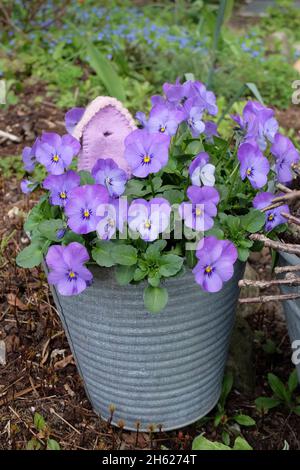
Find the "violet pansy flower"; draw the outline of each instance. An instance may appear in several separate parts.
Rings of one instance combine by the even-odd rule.
[[[118,167],[114,160],[107,158],[109,159],[98,159],[92,170],[92,175],[94,178],[96,183],[100,184],[106,187],[111,197],[118,197],[124,193],[127,180],[127,176],[125,171]]]
[[[98,223],[101,219],[101,217],[96,215],[100,205],[108,203],[109,197],[107,189],[101,185],[84,185],[74,189],[70,192],[68,201],[65,207],[65,212],[68,218],[68,225],[75,233],[86,234],[95,231]]]
[[[138,129],[129,134],[129,135],[125,140],[125,151],[124,156],[128,163],[134,176],[141,178],[145,178],[151,173],[155,173],[161,170],[168,162],[168,151],[170,140],[169,136],[159,133],[152,134],[144,130]]]
[[[50,191],[50,200],[51,204],[63,207],[65,206],[69,198],[70,191],[80,185],[80,176],[74,171],[70,170],[65,173],[60,175],[50,175],[44,180],[43,185],[44,188]]]
[[[286,218],[281,215],[283,213],[289,213],[289,206],[284,204],[278,207],[265,211],[265,219],[266,217],[265,230],[268,232],[272,230],[277,226],[283,224],[287,222]],[[253,206],[257,209],[263,209],[271,205],[272,201],[276,196],[270,192],[263,192],[258,194],[257,194],[253,200]]]
[[[203,112],[202,108],[198,106],[194,106],[193,101],[188,102],[185,107],[186,115],[186,120],[189,127],[192,135],[193,137],[197,137],[202,133],[204,132],[205,128],[205,123],[204,123],[202,118],[203,116]]]
[[[132,202],[128,210],[128,224],[130,229],[134,232],[138,233],[142,239],[148,242],[154,241],[158,238],[160,233],[164,232],[168,228],[170,220],[171,207],[168,201],[163,198],[153,198],[150,202],[143,199],[137,199]]]
[[[196,96],[196,92],[193,86],[193,81],[187,81],[181,84],[178,78],[175,83],[176,84],[166,83],[163,86],[163,90],[168,102],[169,102],[176,106],[180,106],[184,104],[187,100]]]
[[[257,143],[260,149],[263,151],[267,148],[267,141],[272,143],[278,130],[278,123],[275,118],[273,110],[264,106],[260,103],[255,101],[249,101],[244,108],[242,117],[238,116],[232,116],[232,119],[236,121],[243,133],[243,142]]]
[[[262,188],[267,182],[267,178],[270,168],[269,163],[266,157],[264,157],[258,146],[248,143],[244,143],[239,147],[238,152],[238,158],[240,162],[240,173],[242,180],[248,178],[252,186],[256,189]]]
[[[155,105],[151,110],[149,115],[148,126],[147,128],[149,132],[154,133],[159,132],[171,136],[175,135],[176,132],[179,125],[184,119],[184,113],[174,107],[166,105]]]
[[[22,158],[24,165],[25,172],[26,171],[30,173],[33,172],[36,164],[36,150],[39,139],[37,138],[32,147],[25,147],[23,150],[22,154]]]
[[[80,144],[77,139],[68,134],[67,134],[62,137],[55,133],[44,133],[37,145],[36,152],[36,158],[38,162],[45,166],[45,167],[49,173],[56,175],[62,174],[66,168],[70,165],[74,156],[77,155],[80,149]]]
[[[201,187],[195,186],[190,186],[187,190],[187,195],[190,201],[181,203],[179,207],[179,214],[182,220],[183,219],[186,226],[197,231],[205,231],[211,229],[215,223],[213,219],[217,214],[217,205],[220,199],[218,191],[215,188],[206,186]]]
[[[195,101],[200,108],[204,111],[204,110],[209,114],[215,116],[218,112],[218,108],[216,102],[216,97],[213,92],[207,90],[204,84],[198,81],[194,81],[196,82],[193,82],[193,86],[196,91],[196,97]]]
[[[191,163],[189,169],[189,174],[193,185],[198,186],[214,186],[215,182],[215,175],[214,177],[215,170],[215,166],[209,163],[209,155],[205,152],[200,152]]]
[[[49,269],[48,282],[55,285],[59,293],[64,296],[79,295],[89,285],[93,278],[92,274],[84,265],[89,259],[88,252],[84,246],[77,242],[73,242],[66,246],[54,245],[50,247],[46,256],[46,262]]]
[[[233,243],[227,240],[219,240],[213,236],[208,236],[199,242],[196,254],[199,261],[193,270],[196,282],[206,291],[213,293],[221,290],[224,282],[228,281],[233,276],[234,270],[234,264],[238,256],[237,250]]]
[[[148,127],[148,121],[145,113],[138,111],[135,115],[136,120],[139,122],[139,127],[143,129],[147,129]]]
[[[206,141],[210,143],[213,143],[213,138],[214,136],[218,136],[217,125],[217,124],[211,121],[207,121],[206,120],[205,125],[204,133]]]
[[[128,209],[127,204],[127,200],[123,198],[117,199],[111,199],[107,205],[103,205],[98,208],[96,215],[102,217],[96,228],[99,238],[103,240],[108,240],[114,237],[116,231],[123,232],[125,224],[127,220],[127,213]]]
[[[65,125],[67,130],[69,134],[73,134],[72,133],[78,123],[81,119],[84,113],[85,109],[86,108],[77,107],[75,107],[71,109],[65,114]]]
[[[278,181],[282,183],[288,183],[293,180],[292,165],[298,163],[299,159],[299,153],[295,147],[290,139],[278,133],[275,137],[273,145],[271,147],[271,152],[274,156],[276,160],[275,167],[277,175]]]

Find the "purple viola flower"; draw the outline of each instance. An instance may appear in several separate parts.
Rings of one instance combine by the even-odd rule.
[[[167,102],[164,97],[163,97],[160,95],[153,95],[151,98],[151,100],[152,106],[161,105],[163,105],[164,106]]]
[[[114,237],[116,231],[123,232],[125,224],[127,220],[127,210],[128,212],[127,200],[123,198],[117,199],[111,199],[107,205],[101,205],[98,209],[96,215],[100,216],[101,218],[96,228],[99,238],[103,240],[108,240]]]
[[[218,112],[218,108],[216,102],[216,97],[213,92],[207,90],[204,84],[198,81],[194,81],[196,82],[193,82],[193,86],[196,91],[196,100],[197,106],[199,106],[204,112],[204,110],[209,114],[215,116]]]
[[[33,172],[36,164],[36,150],[39,139],[38,140],[37,138],[32,147],[26,147],[23,149],[22,156],[25,171],[29,172],[29,173]]]
[[[217,124],[211,121],[207,121],[206,120],[205,125],[204,133],[206,141],[210,143],[213,143],[213,137],[218,136],[217,125]]]
[[[243,134],[243,142],[256,143],[263,152],[267,146],[267,141],[272,143],[278,130],[278,123],[274,117],[274,111],[270,108],[264,106],[258,102],[254,101],[249,101],[244,108],[242,117],[238,116],[232,116],[232,119],[236,121]]]
[[[92,175],[97,183],[102,185],[106,187],[111,197],[118,197],[124,193],[127,180],[127,176],[125,171],[118,167],[118,165],[111,159],[98,159],[92,170]]]
[[[98,223],[101,219],[101,217],[97,215],[97,210],[99,210],[99,206],[107,203],[109,199],[109,195],[107,189],[101,185],[84,185],[73,189],[70,193],[68,201],[65,207],[65,212],[68,218],[68,225],[75,233],[86,234],[95,231]]]
[[[38,162],[45,166],[48,172],[55,175],[59,175],[63,173],[66,168],[70,165],[74,156],[77,155],[80,149],[80,144],[77,139],[68,134],[67,134],[62,137],[54,133],[44,133],[37,145],[36,152],[36,158]]]
[[[184,104],[187,100],[196,96],[196,92],[192,81],[187,81],[181,84],[178,78],[175,83],[176,84],[166,83],[163,86],[163,90],[166,97],[169,102],[176,106],[180,106]]]
[[[189,169],[189,173],[193,186],[214,186],[215,182],[215,175],[214,177],[215,170],[215,166],[209,163],[209,155],[205,152],[200,152],[191,163]]]
[[[293,144],[290,139],[278,133],[275,137],[273,145],[271,147],[271,152],[274,156],[276,160],[275,167],[277,175],[278,181],[284,183],[288,183],[293,180],[292,166],[299,162],[299,153]]]
[[[60,294],[66,296],[77,295],[84,291],[91,282],[93,278],[92,274],[84,265],[89,259],[89,254],[84,246],[77,242],[73,242],[66,246],[54,245],[50,247],[46,256],[46,262],[49,269],[48,282],[55,285]]]
[[[281,206],[265,211],[265,219],[266,217],[265,230],[268,232],[272,230],[277,226],[285,223],[288,221],[280,213],[289,213],[289,209],[288,205],[281,205]],[[270,192],[263,192],[258,194],[257,194],[253,200],[253,206],[257,209],[263,209],[271,205],[272,201],[276,196]]]
[[[203,110],[199,107],[194,105],[193,100],[188,102],[185,106],[186,116],[186,120],[189,127],[191,131],[193,137],[197,137],[202,133],[204,132],[205,128],[205,124],[202,119],[203,114]]]
[[[132,202],[128,210],[128,224],[130,229],[134,232],[139,234],[142,239],[148,242],[154,241],[158,238],[160,233],[164,232],[169,227],[171,207],[168,201],[163,198],[153,198],[150,202],[143,199],[137,199]]]
[[[140,178],[145,178],[151,173],[155,173],[161,170],[168,162],[168,151],[170,140],[169,136],[161,133],[151,134],[144,130],[137,129],[128,135],[128,136],[125,140],[125,152],[124,156],[130,167],[133,175]]]
[[[168,105],[155,105],[151,110],[149,115],[148,126],[147,128],[150,133],[155,133],[159,132],[171,136],[175,135],[178,127],[180,123],[184,120],[184,113],[172,106]]]
[[[256,189],[262,188],[267,182],[267,178],[270,168],[269,163],[266,157],[264,157],[258,146],[248,143],[244,143],[239,147],[238,152],[238,158],[240,162],[240,173],[242,180],[248,178],[252,186]]]
[[[65,114],[65,123],[66,129],[69,134],[72,134],[76,126],[81,119],[84,113],[85,109],[86,108],[77,107],[75,107],[71,109]]]
[[[60,175],[50,175],[44,180],[43,185],[44,188],[50,191],[50,200],[51,204],[63,207],[65,206],[69,198],[70,191],[80,185],[80,176],[74,171],[70,170],[65,173]]]
[[[215,223],[213,219],[217,214],[217,205],[220,199],[218,191],[215,188],[206,186],[201,187],[195,186],[190,186],[187,190],[187,195],[190,201],[181,203],[179,207],[179,215],[184,221],[186,226],[197,231],[205,231],[211,229]]]
[[[224,282],[228,281],[233,276],[234,270],[234,264],[238,256],[237,250],[233,243],[227,240],[219,240],[213,236],[210,236],[200,240],[196,254],[199,261],[193,270],[196,282],[206,291],[213,293],[221,290]]]
[[[38,184],[27,179],[23,179],[25,180],[22,180],[20,185],[21,189],[21,190],[24,194],[28,194],[35,190],[38,185],[36,185]]]

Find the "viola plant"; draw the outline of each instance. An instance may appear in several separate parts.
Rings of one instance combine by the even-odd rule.
[[[168,298],[166,279],[182,275],[186,269],[191,269],[199,288],[210,293],[218,292],[233,275],[236,261],[246,262],[251,250],[261,249],[250,239],[250,234],[264,230],[272,238],[287,228],[283,214],[289,211],[287,206],[272,205],[277,183],[291,184],[294,176],[293,168],[299,161],[299,153],[288,138],[280,134],[273,110],[253,100],[247,103],[241,116],[233,116],[232,135],[227,140],[220,137],[215,121],[218,111],[214,94],[198,81],[189,80],[184,83],[164,84],[163,95],[151,97],[152,107],[148,117],[142,110],[136,114],[137,126],[124,140],[123,169],[119,167],[116,159],[100,153],[92,171],[76,171],[76,158],[80,151],[81,143],[73,137],[74,129],[85,115],[85,110],[81,108],[71,109],[66,115],[67,134],[62,137],[54,133],[43,133],[30,148],[26,147],[23,152],[24,167],[27,174],[22,183],[22,191],[27,194],[39,187],[47,191],[31,211],[25,224],[25,231],[30,235],[31,243],[17,256],[19,266],[31,268],[45,260],[49,273],[49,282],[55,285],[61,295],[80,295],[93,282],[92,265],[114,270],[118,282],[122,285],[141,282],[145,284],[144,301],[147,311],[158,312],[165,308]]]

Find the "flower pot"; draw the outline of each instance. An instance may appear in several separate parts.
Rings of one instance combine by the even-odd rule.
[[[169,293],[169,302],[164,311],[158,314],[150,314],[145,311],[143,300],[143,284],[120,287],[116,282],[112,269],[93,268],[94,283],[77,297],[63,297],[53,288],[54,298],[88,396],[96,413],[106,420],[110,417],[113,404],[112,423],[118,425],[119,420],[123,420],[126,429],[136,429],[136,422],[140,421],[140,430],[147,431],[150,424],[157,430],[160,424],[164,430],[180,428],[197,420],[208,413],[215,405],[219,398],[239,291],[238,282],[243,275],[244,265],[236,261],[234,276],[226,283],[221,291],[213,294],[202,291],[196,283],[190,270],[180,277],[169,278],[165,283]]]
[[[296,300],[288,300],[283,302],[285,315],[287,321],[287,325],[290,338],[292,345],[294,341],[300,340],[300,299]],[[279,266],[288,266],[300,264],[300,259],[297,255],[281,252],[279,256]],[[287,287],[289,286],[281,286],[281,291],[283,294],[296,293],[300,293],[300,287]],[[299,382],[300,384],[300,364],[296,364],[298,374]]]

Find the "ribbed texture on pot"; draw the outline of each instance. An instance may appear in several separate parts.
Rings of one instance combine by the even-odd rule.
[[[292,343],[296,340],[300,341],[300,299],[288,300],[283,302],[285,314],[286,317],[288,330],[291,342]],[[295,255],[281,252],[279,256],[279,266],[289,266],[293,265],[300,264],[300,258]],[[287,294],[292,293],[296,293],[300,294],[300,287],[290,287],[283,285],[281,288],[282,293]],[[297,368],[298,378],[300,384],[300,363],[296,366]]]
[[[126,429],[136,429],[136,422],[140,421],[140,430],[146,430],[152,424],[157,431],[159,424],[165,430],[181,427],[195,421],[209,412],[218,401],[239,292],[237,282],[242,277],[244,266],[236,262],[234,277],[224,285],[223,290],[215,294],[204,293],[196,283],[190,270],[183,276],[168,280],[165,284],[169,293],[169,301],[165,310],[158,314],[148,314],[143,307],[143,285],[132,285],[121,287],[115,283],[113,269],[94,269],[94,284],[77,297],[63,297],[53,292],[80,373],[84,381],[87,393],[94,409],[103,418],[109,420],[111,405],[115,408],[112,422],[124,421]]]

